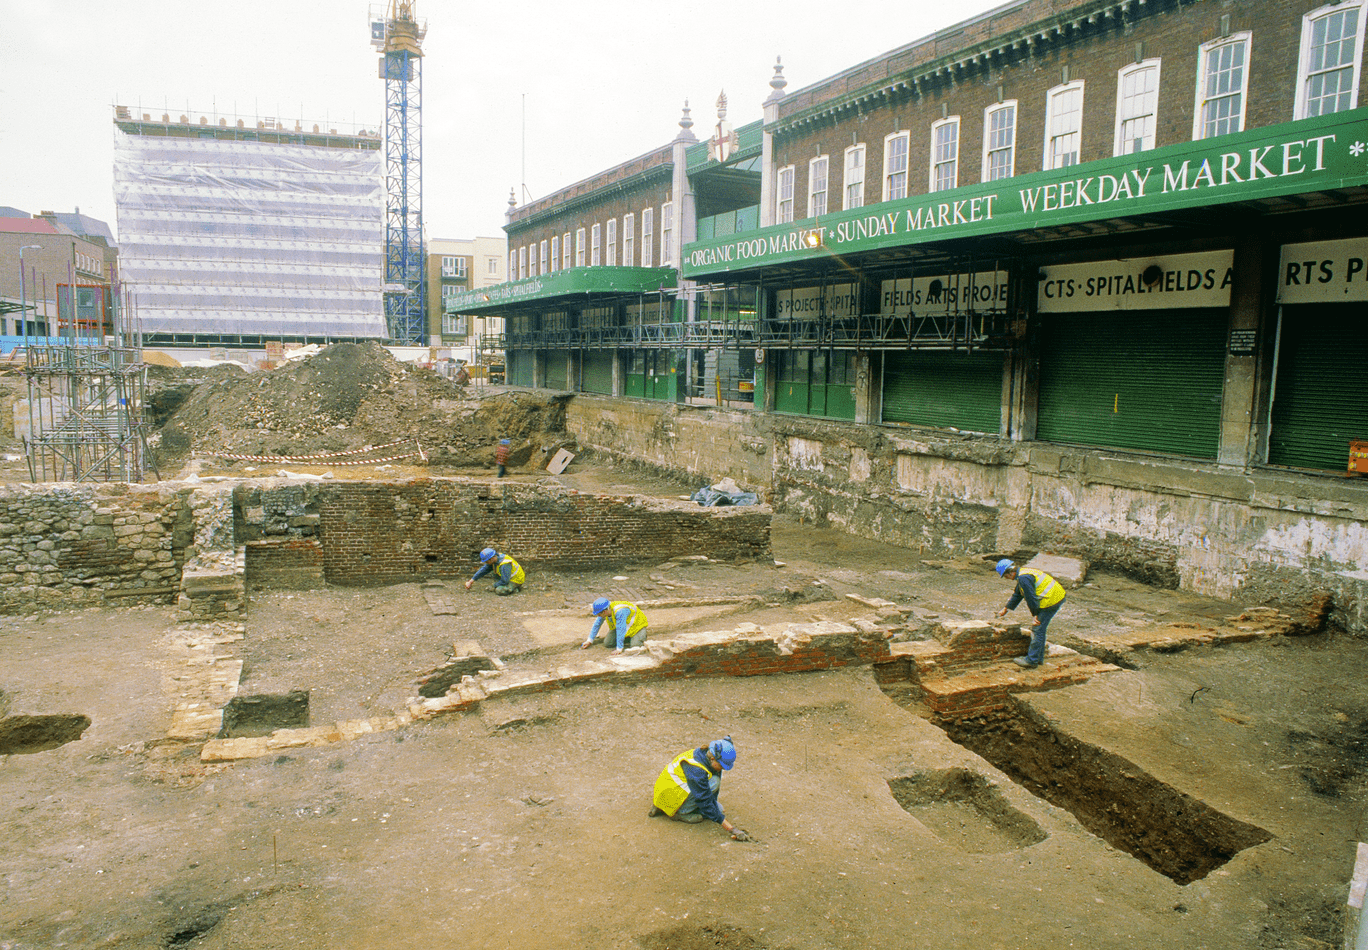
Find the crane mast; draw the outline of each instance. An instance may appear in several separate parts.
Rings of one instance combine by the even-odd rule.
[[[426,341],[426,262],[423,239],[421,112],[422,42],[426,32],[426,22],[415,18],[415,0],[390,0],[383,12],[371,8],[371,45],[381,52],[379,75],[385,84],[386,106],[385,133],[385,177],[386,195],[385,228],[384,300],[387,330],[391,342],[400,345],[423,345]]]

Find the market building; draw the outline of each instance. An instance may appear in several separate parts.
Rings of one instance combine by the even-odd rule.
[[[1345,476],[1368,465],[1367,321],[1360,319],[1368,296],[1368,112],[1358,107],[1366,4],[1267,0],[1249,3],[1019,0],[792,92],[776,62],[761,120],[731,129],[721,99],[716,123],[700,141],[687,107],[673,143],[508,213],[509,283],[456,300],[457,310],[506,318],[509,382],[589,394],[573,400],[568,421],[584,442],[669,469],[732,477],[768,492],[775,505],[854,532],[940,555],[1046,549],[1083,556],[1097,566],[1204,593],[1289,604],[1323,591],[1342,627],[1367,629],[1368,484]]]

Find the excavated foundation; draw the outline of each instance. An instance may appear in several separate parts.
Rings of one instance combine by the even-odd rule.
[[[1245,849],[1271,840],[1270,832],[1233,818],[1168,785],[1122,757],[1064,734],[1029,709],[980,719],[940,722],[952,739],[985,759],[1032,793],[1070,812],[1092,833],[1183,886],[1203,878]]]
[[[89,716],[73,714],[7,716],[0,720],[0,755],[36,753],[53,749],[80,738],[91,723]]]

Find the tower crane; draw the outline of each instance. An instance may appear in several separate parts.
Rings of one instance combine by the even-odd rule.
[[[384,304],[389,341],[401,345],[422,345],[426,338],[426,291],[422,204],[421,99],[422,47],[427,22],[416,19],[416,0],[389,0],[386,7],[372,7],[370,16],[371,44],[380,52],[379,77],[385,82],[386,102],[385,139],[385,177],[386,195],[385,228]]]

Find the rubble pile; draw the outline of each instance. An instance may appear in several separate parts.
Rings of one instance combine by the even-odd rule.
[[[223,452],[250,455],[299,456],[346,451],[408,439],[418,440],[433,467],[488,467],[499,439],[510,438],[516,446],[534,446],[529,458],[539,458],[542,447],[564,443],[564,400],[526,392],[474,392],[433,371],[399,361],[377,343],[332,345],[309,357],[256,373],[215,373],[194,385],[159,427],[152,440],[162,467],[197,454]],[[178,385],[170,376],[178,370],[158,370],[163,393]]]

